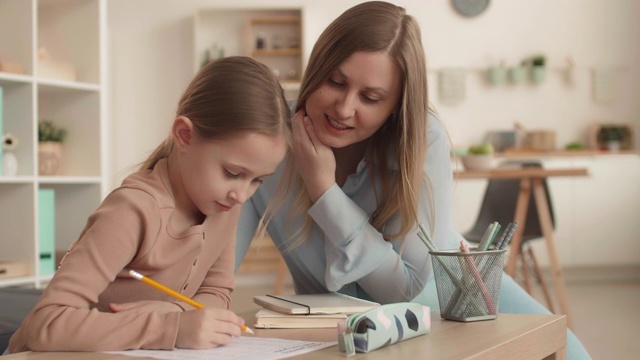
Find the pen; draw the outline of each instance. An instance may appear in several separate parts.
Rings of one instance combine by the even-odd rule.
[[[491,298],[484,282],[476,266],[472,257],[468,256],[464,256],[468,268],[475,279],[483,297],[485,301],[490,314],[496,314],[496,309],[492,299]],[[469,253],[469,249],[465,243],[462,240],[460,243],[460,250],[464,253]]]
[[[433,256],[433,258],[439,262],[452,281],[456,287],[456,292],[458,295],[462,291],[468,292],[470,290],[467,284],[460,281],[445,261],[444,261],[438,256]],[[419,228],[417,235],[426,246],[430,252],[436,252],[438,251],[430,237],[428,233],[422,224],[418,224]],[[472,303],[472,305],[475,309],[479,311],[479,304],[478,306],[474,300]],[[457,297],[456,295],[453,296]]]
[[[488,248],[488,243],[490,240],[497,222],[492,222],[487,228],[482,237],[477,247],[477,251],[484,251],[487,246]]]
[[[196,308],[201,309],[205,306],[199,302],[180,293],[156,281],[137,272],[133,270],[129,271],[130,276],[152,287],[188,304]],[[242,325],[241,330],[249,333],[254,334],[254,333],[250,328],[245,325]]]
[[[494,245],[494,249],[498,250],[499,248],[500,250],[500,246],[504,241],[508,232],[513,225],[513,223],[509,222],[507,226],[505,228],[501,236],[498,240],[495,241]]]

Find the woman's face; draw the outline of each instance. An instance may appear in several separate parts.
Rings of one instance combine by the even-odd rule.
[[[384,123],[397,106],[401,92],[401,72],[394,60],[386,52],[368,52],[360,51],[353,54],[348,58],[310,95],[305,104],[306,113],[312,121],[316,134],[322,143],[333,148],[342,148],[365,140],[372,136]]]

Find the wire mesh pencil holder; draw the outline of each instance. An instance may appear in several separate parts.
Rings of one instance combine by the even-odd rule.
[[[506,250],[499,250],[461,252],[456,250],[431,252],[435,280],[440,309],[441,317],[445,319],[466,322],[495,319],[498,314],[499,297]]]

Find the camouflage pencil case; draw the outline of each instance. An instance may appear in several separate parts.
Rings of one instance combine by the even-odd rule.
[[[351,315],[338,323],[338,336],[339,350],[349,355],[359,352],[365,353],[408,339],[429,333],[430,327],[430,308],[420,304],[407,302],[382,305],[361,313]]]

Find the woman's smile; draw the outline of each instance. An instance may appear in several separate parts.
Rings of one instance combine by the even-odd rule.
[[[327,120],[327,124],[332,128],[336,130],[342,131],[343,130],[353,129],[353,128],[342,124],[332,119],[331,117],[327,116],[326,115]]]

